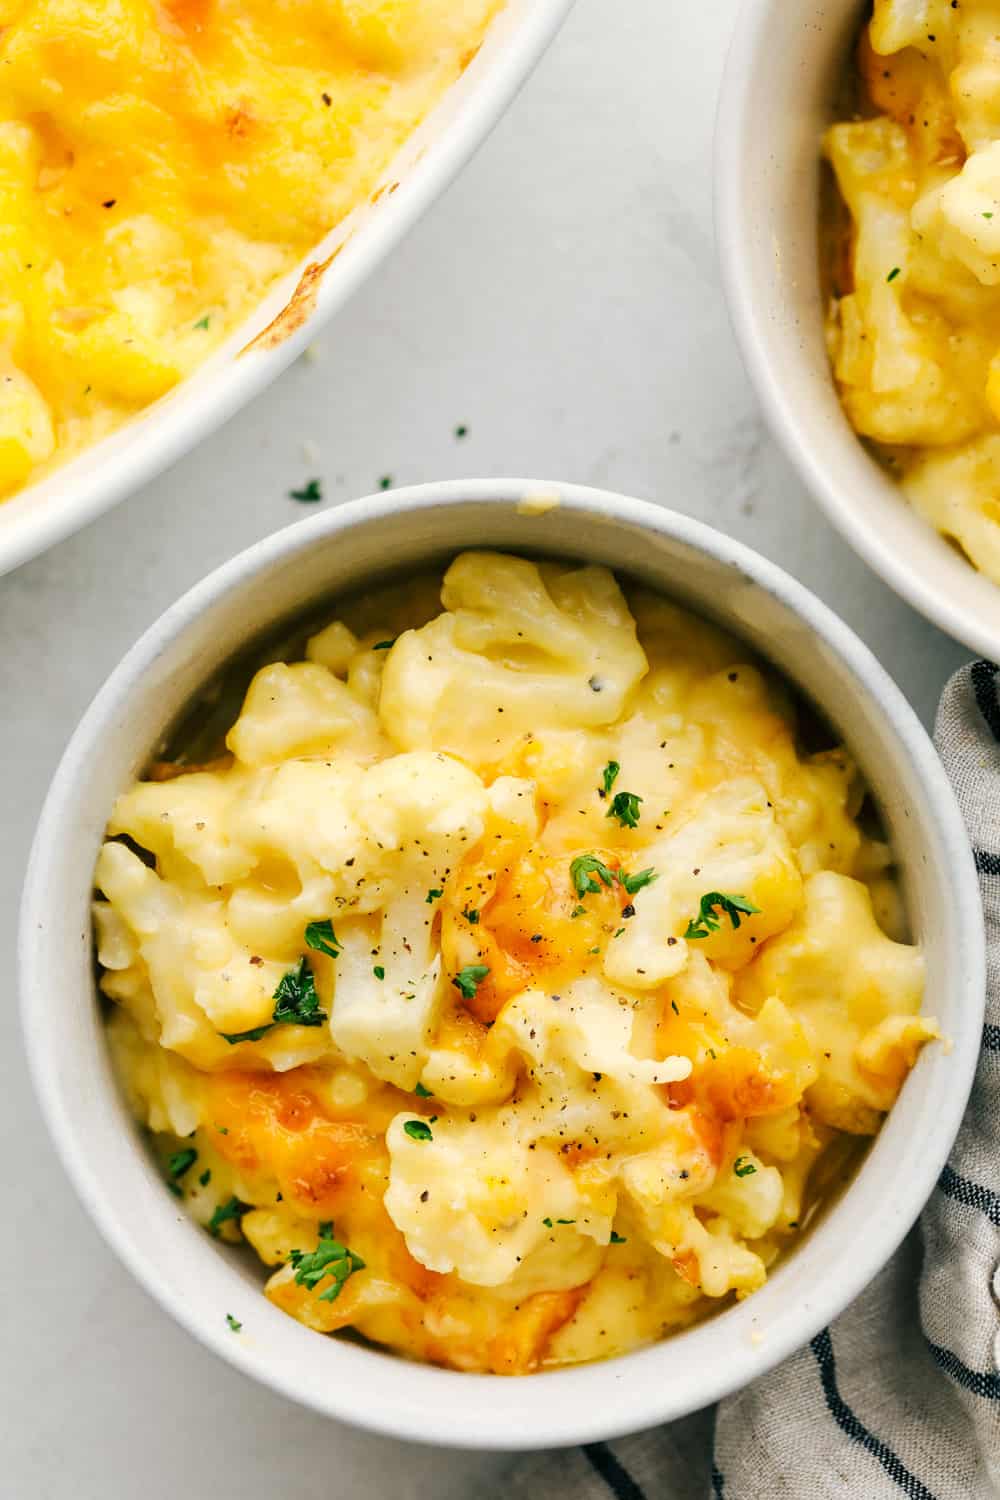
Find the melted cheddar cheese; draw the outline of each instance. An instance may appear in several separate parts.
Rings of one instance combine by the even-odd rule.
[[[237,0],[0,0],[0,458],[0,498],[92,443],[175,386],[245,317],[271,285],[372,191],[397,149],[453,82],[480,44],[500,0]]]
[[[119,797],[97,865],[95,922],[111,1049],[134,1113],[150,1129],[188,1212],[226,1240],[247,1240],[270,1271],[266,1296],[322,1333],[349,1326],[403,1354],[461,1369],[516,1373],[619,1353],[691,1322],[728,1297],[753,1293],[889,1108],[934,1021],[921,1016],[922,959],[902,938],[888,849],[858,825],[863,788],[846,751],[803,752],[790,697],[733,639],[647,592],[624,593],[609,571],[467,552],[430,586],[370,595],[308,640],[304,660],[271,661],[255,673],[222,754],[203,764],[165,764]]]

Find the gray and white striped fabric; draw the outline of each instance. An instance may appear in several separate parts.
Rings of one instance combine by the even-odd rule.
[[[973,1500],[1000,1495],[1000,966],[1000,682],[995,665],[978,662],[959,671],[945,687],[934,736],[973,839],[985,910],[988,951],[987,1016],[976,1083],[958,1142],[914,1233],[879,1278],[836,1322],[772,1374],[725,1401],[714,1411],[612,1444],[596,1444],[529,1461],[508,1475],[497,1495],[509,1500],[699,1500],[822,1500],[833,1496],[872,1500]]]

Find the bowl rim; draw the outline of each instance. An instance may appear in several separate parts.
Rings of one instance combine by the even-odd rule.
[[[985,951],[979,887],[968,836],[953,790],[928,736],[899,688],[856,634],[808,589],[766,558],[700,521],[644,500],[573,484],[504,478],[452,480],[368,496],[305,518],[245,549],[197,583],[144,632],[109,675],[80,721],[52,778],[30,854],[20,913],[18,956],[21,1020],[30,1072],[45,1122],[70,1182],[109,1246],[163,1309],[218,1356],[290,1400],[374,1432],[425,1443],[495,1450],[523,1450],[605,1440],[685,1415],[749,1383],[800,1348],[862,1291],[896,1250],[930,1195],[959,1129],[978,1058],[985,990]],[[522,1377],[514,1384],[532,1392],[531,1411],[518,1425],[504,1408],[510,1377],[461,1374],[413,1363],[415,1377],[433,1382],[437,1394],[474,1381],[483,1418],[478,1431],[458,1433],[449,1404],[418,1401],[391,1412],[345,1382],[296,1384],[268,1367],[267,1359],[220,1327],[209,1326],[162,1286],[155,1259],[118,1224],[114,1195],[82,1142],[61,1093],[42,948],[34,936],[44,920],[53,872],[64,859],[63,829],[72,815],[80,772],[100,756],[102,739],[125,714],[137,680],[208,608],[278,563],[377,515],[388,523],[411,514],[477,502],[517,504],[540,494],[557,495],[563,511],[630,525],[675,540],[733,568],[788,608],[831,648],[862,691],[879,704],[902,760],[910,764],[927,793],[923,817],[947,855],[953,915],[964,961],[960,1006],[969,1016],[948,1059],[950,1087],[935,1112],[934,1134],[922,1146],[919,1171],[906,1177],[901,1208],[867,1233],[837,1278],[828,1277],[765,1341],[734,1337],[727,1367],[693,1376],[682,1398],[660,1392],[656,1379],[638,1378],[629,1383],[629,1405],[609,1400],[598,1411],[582,1400],[585,1372],[598,1371],[607,1395],[621,1395],[627,1361],[646,1374],[672,1347],[670,1338],[604,1362]],[[735,1326],[751,1299],[720,1314]]]
[[[480,50],[393,157],[380,180],[383,188],[368,201],[372,213],[354,230],[349,213],[275,285],[287,288],[278,306],[286,307],[308,266],[325,257],[332,242],[336,258],[321,277],[314,306],[302,322],[279,343],[266,348],[249,346],[278,310],[267,309],[273,286],[211,354],[163,397],[135,413],[125,424],[10,496],[0,508],[0,577],[70,536],[159,476],[265,389],[286,369],[413,228],[480,148],[538,65],[576,0],[521,0],[522,15],[509,19],[510,0],[504,0],[489,29],[506,24],[512,28],[487,63]],[[408,152],[414,135],[427,131],[463,84],[468,88],[455,114],[400,171],[398,160]],[[207,391],[188,389],[215,361]],[[108,451],[102,463],[76,470],[106,443]],[[145,422],[141,437],[119,448],[124,434]],[[473,86],[467,85],[471,72],[483,68]]]
[[[952,637],[988,659],[1000,660],[1000,631],[982,620],[975,595],[968,599],[930,581],[908,561],[907,556],[866,519],[863,502],[851,499],[851,487],[819,460],[804,434],[800,417],[801,387],[779,375],[769,300],[761,296],[750,258],[744,252],[751,198],[743,167],[743,146],[759,113],[755,106],[757,70],[766,51],[773,48],[770,19],[783,0],[742,0],[724,69],[715,123],[713,196],[717,254],[731,322],[742,357],[769,428],[810,493],[839,532],[865,563],[914,609]],[[966,560],[969,578],[983,581],[986,576]],[[861,17],[863,0],[851,0]],[[859,453],[864,450],[860,439],[855,435]]]

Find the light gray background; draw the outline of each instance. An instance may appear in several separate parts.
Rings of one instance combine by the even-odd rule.
[[[24,862],[47,780],[80,713],[123,650],[181,591],[235,551],[304,514],[286,490],[320,474],[328,504],[374,490],[383,474],[400,484],[450,476],[508,474],[561,478],[610,487],[688,511],[734,534],[790,569],[844,616],[875,650],[928,723],[944,678],[967,654],[893,597],[830,530],[764,434],[731,337],[714,260],[711,211],[711,139],[715,99],[736,1],[580,0],[563,33],[496,133],[455,186],[323,336],[317,358],[300,360],[272,389],[172,471],[79,535],[0,582],[3,844],[0,854],[0,913],[9,984],[0,1037],[6,1216],[0,1241],[0,1414],[2,1500],[367,1500],[466,1497],[509,1460],[423,1449],[353,1433],[276,1398],[229,1369],[175,1328],[116,1262],[81,1211],[52,1153],[28,1087],[15,1012],[14,933]]]

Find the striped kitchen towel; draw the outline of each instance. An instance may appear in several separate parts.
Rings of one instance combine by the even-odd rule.
[[[978,1500],[1000,1495],[1000,719],[998,667],[979,661],[959,671],[945,687],[934,737],[974,841],[985,912],[988,952],[987,1016],[976,1082],[960,1136],[916,1229],[882,1274],[840,1318],[785,1364],[717,1408],[639,1436],[528,1460],[503,1480],[503,1500],[694,1500],[902,1500]]]

